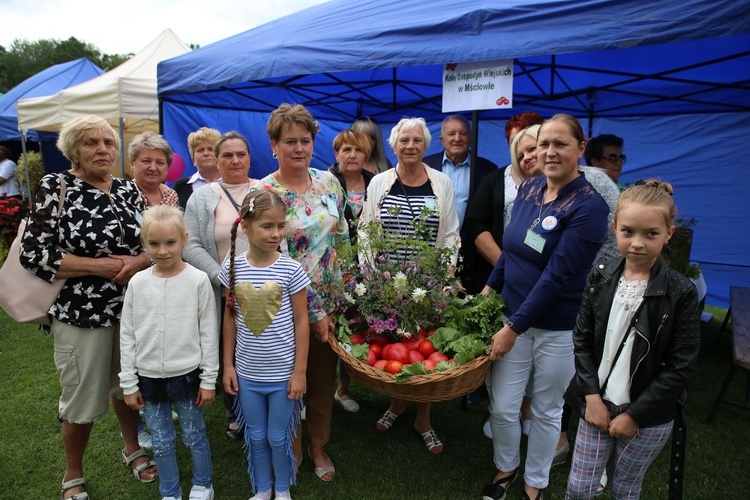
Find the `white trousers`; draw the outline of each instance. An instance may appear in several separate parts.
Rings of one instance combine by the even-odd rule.
[[[564,393],[574,373],[574,361],[572,331],[552,331],[532,328],[518,336],[512,350],[492,365],[490,375],[490,405],[495,467],[500,471],[511,472],[520,466],[520,443],[521,437],[520,410],[532,366],[534,370],[533,378],[532,407],[533,418],[529,434],[524,474],[525,484],[537,488],[547,488],[549,480],[549,473],[559,437]]]

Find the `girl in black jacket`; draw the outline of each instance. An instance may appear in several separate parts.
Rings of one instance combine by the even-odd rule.
[[[676,213],[671,184],[651,180],[638,182],[619,197],[614,223],[619,252],[624,256],[598,266],[590,273],[574,333],[576,371],[565,398],[582,416],[576,440],[566,498],[594,498],[601,473],[612,455],[614,467],[611,484],[611,498],[639,498],[645,472],[666,443],[673,428],[684,434],[684,425],[680,420],[685,389],[700,345],[699,308],[696,289],[690,280],[667,266],[660,257],[663,248],[673,234]],[[682,467],[678,464],[676,472],[681,476]]]

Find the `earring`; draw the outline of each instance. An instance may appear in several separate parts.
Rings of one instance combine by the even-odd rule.
[[[315,152],[314,151],[311,155],[311,160],[317,157],[316,156]]]
[[[272,157],[274,159],[278,159],[277,153],[274,151],[273,150]]]

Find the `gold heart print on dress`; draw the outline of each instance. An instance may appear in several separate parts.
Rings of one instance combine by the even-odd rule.
[[[257,290],[251,282],[243,282],[236,285],[235,289],[236,297],[240,306],[240,310],[245,324],[256,337],[260,337],[261,335],[273,321],[279,311],[282,304],[282,288],[278,283],[272,282],[266,282]]]

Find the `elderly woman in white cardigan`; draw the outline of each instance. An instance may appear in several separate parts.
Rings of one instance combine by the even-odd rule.
[[[404,118],[392,129],[389,142],[398,160],[397,166],[375,176],[369,184],[362,216],[362,222],[379,221],[385,231],[403,236],[413,233],[414,229],[410,222],[421,214],[424,207],[430,208],[431,213],[425,220],[425,224],[432,229],[435,245],[439,247],[460,247],[459,224],[455,206],[455,198],[452,182],[447,175],[431,168],[421,161],[430,144],[431,136],[423,118]],[[433,454],[441,454],[445,448],[432,428],[430,418],[430,403],[417,403],[417,415],[414,425],[415,431],[421,436],[428,451]],[[405,400],[392,399],[389,408],[377,423],[376,428],[382,432],[388,431],[405,409]],[[367,235],[359,235],[364,239]]]
[[[231,227],[239,213],[239,209],[249,189],[256,185],[258,180],[248,178],[250,166],[250,154],[248,142],[243,136],[235,132],[229,132],[221,136],[215,147],[215,153],[221,178],[214,182],[195,191],[189,198],[185,211],[185,222],[189,237],[188,242],[182,253],[185,261],[208,274],[214,291],[220,321],[223,316],[223,311],[218,276],[221,269],[221,264],[229,251]],[[223,400],[226,409],[228,422],[226,433],[230,439],[238,440],[242,437],[232,409],[233,397],[225,394]],[[241,251],[241,245],[247,245],[244,234],[238,233],[238,251]]]

